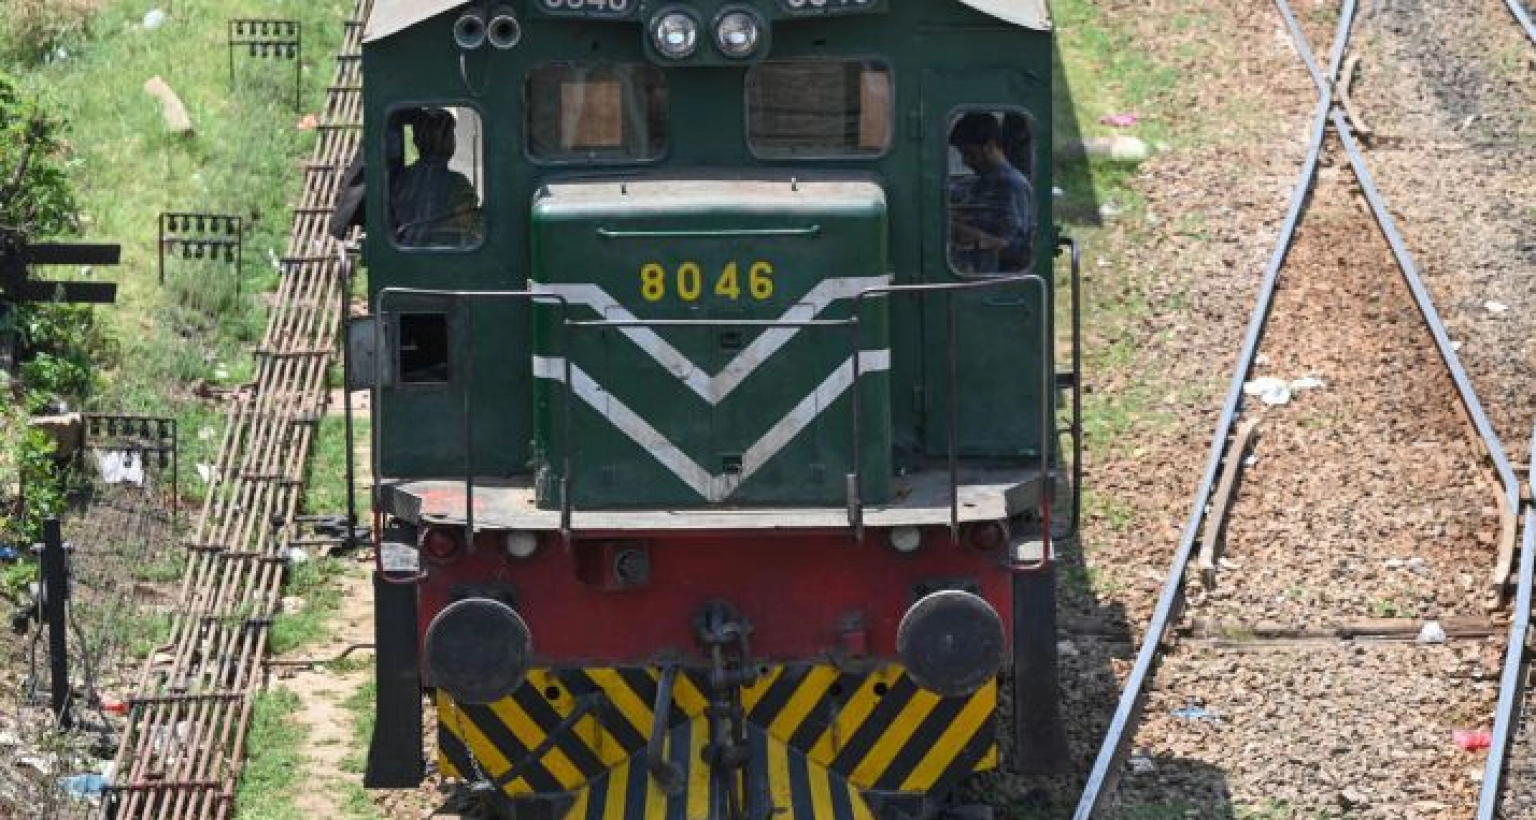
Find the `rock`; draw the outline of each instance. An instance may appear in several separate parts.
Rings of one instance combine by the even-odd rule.
[[[1078,142],[1071,142],[1063,146],[1062,152],[1067,159],[1085,157],[1127,164],[1139,164],[1149,159],[1152,154],[1152,148],[1144,141],[1135,137],[1125,136],[1106,138],[1088,138]]]
[[[160,103],[162,116],[168,131],[176,136],[192,136],[196,132],[185,106],[173,89],[158,75],[145,82],[144,91]]]

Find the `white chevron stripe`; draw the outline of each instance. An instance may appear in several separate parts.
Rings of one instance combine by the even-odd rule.
[[[802,330],[797,327],[771,328],[760,334],[716,375],[710,377],[650,327],[624,327],[618,329],[711,405],[717,405],[731,393],[755,370]],[[797,303],[786,310],[778,321],[804,321],[813,319],[835,301],[852,298],[864,290],[885,286],[890,282],[890,276],[833,278],[821,281]],[[637,321],[636,316],[606,292],[601,286],[587,283],[547,283],[529,282],[531,292],[557,295],[572,303],[586,305],[610,320]]]
[[[854,383],[853,360],[850,356],[743,454],[741,470],[737,473],[712,474],[684,453],[662,434],[573,363],[570,367],[573,392],[654,457],[702,497],[711,502],[723,501],[799,434],[825,409],[835,402]],[[563,358],[534,356],[533,373],[536,378],[564,382],[566,363]],[[890,370],[890,350],[859,352],[860,374]]]

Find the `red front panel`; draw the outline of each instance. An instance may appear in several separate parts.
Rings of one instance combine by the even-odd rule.
[[[894,659],[897,627],[906,610],[924,593],[943,588],[966,588],[988,600],[1011,630],[1011,588],[1000,550],[979,550],[965,533],[959,544],[951,543],[947,529],[925,532],[923,547],[908,555],[893,550],[884,531],[869,531],[863,540],[855,543],[846,531],[815,533],[732,532],[631,534],[615,539],[587,538],[564,544],[557,535],[541,537],[539,550],[528,559],[509,556],[502,533],[481,533],[472,549],[458,548],[457,560],[441,565],[424,556],[428,577],[420,587],[422,632],[444,605],[467,595],[491,595],[510,602],[530,626],[538,665],[647,663],[662,654],[699,661],[692,620],[708,601],[726,601],[752,624],[752,655],[768,662],[821,657],[832,651]],[[646,573],[646,581],[627,586],[614,569],[621,562],[632,578]]]

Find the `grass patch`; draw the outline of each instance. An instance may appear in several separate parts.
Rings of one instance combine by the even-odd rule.
[[[1136,511],[1130,504],[1120,499],[1105,495],[1090,488],[1084,488],[1083,514],[1085,518],[1101,521],[1113,531],[1121,533],[1128,532],[1136,522]]]
[[[247,759],[235,796],[235,819],[240,820],[304,820],[295,802],[295,771],[305,762],[302,748],[308,733],[293,719],[300,707],[299,697],[287,690],[279,689],[258,694],[255,699],[247,743]]]
[[[344,782],[342,809],[346,816],[352,820],[381,820],[382,816],[361,783],[366,763],[366,757],[376,722],[375,705],[377,697],[376,681],[371,671],[366,683],[349,696],[343,704],[353,720],[353,738],[351,751],[342,762],[343,771],[355,775]]]
[[[341,559],[323,558],[290,565],[284,588],[284,595],[303,599],[303,607],[297,612],[283,612],[275,620],[271,631],[270,647],[273,654],[280,655],[322,640],[329,634],[328,624],[339,608],[342,594],[333,581],[347,570],[345,564]]]
[[[228,18],[239,17],[293,18],[302,22],[306,56],[303,60],[304,111],[319,111],[350,3],[294,0],[188,0],[176,3],[162,27],[151,30],[142,26],[146,6],[126,0],[106,0],[88,28],[70,34],[66,58],[33,68],[21,78],[27,89],[46,89],[69,128],[72,153],[67,170],[81,208],[84,239],[122,243],[122,265],[105,273],[119,283],[119,307],[99,312],[122,346],[121,364],[104,370],[104,386],[88,408],[178,417],[188,496],[201,497],[203,489],[190,465],[212,462],[224,423],[188,387],[195,382],[229,386],[249,379],[254,369],[248,350],[260,341],[266,322],[267,301],[261,294],[279,281],[270,260],[284,255],[291,221],[286,204],[297,199],[302,176],[293,169],[311,150],[316,133],[296,127],[302,113],[293,110],[293,62],[236,59],[236,83],[231,91],[225,42]],[[233,213],[246,219],[244,275],[237,298],[233,267],[175,258],[168,263],[164,288],[158,283],[158,215],[165,210]],[[153,76],[163,77],[184,101],[197,130],[193,137],[173,137],[165,131],[156,105],[141,88]]]
[[[134,580],[151,583],[168,583],[181,580],[185,570],[188,554],[184,550],[172,548],[149,551],[142,551],[138,554],[153,555],[152,559],[147,562],[134,565],[131,571]]]
[[[361,775],[365,769],[367,749],[370,745],[376,719],[375,704],[377,697],[377,683],[370,672],[367,682],[346,699],[344,706],[353,717],[354,733],[353,752],[346,757],[342,765],[344,771]]]
[[[303,491],[303,509],[312,514],[345,514],[347,501],[346,490],[347,444],[344,418],[338,415],[327,415],[320,422],[312,450],[307,478]],[[354,439],[365,445],[371,433],[367,417],[354,416]],[[359,483],[357,494],[358,504],[364,504],[369,488]],[[360,475],[366,465],[357,464],[356,468]]]
[[[134,657],[141,660],[149,657],[152,652],[168,643],[173,627],[174,618],[171,612],[136,612],[120,620],[123,643]]]

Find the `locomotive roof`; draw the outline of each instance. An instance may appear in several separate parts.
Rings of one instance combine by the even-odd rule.
[[[364,31],[364,42],[373,42],[402,31],[430,18],[465,5],[465,0],[376,0]],[[1024,27],[1040,30],[1051,28],[1046,0],[958,0],[966,5],[1004,21]]]

